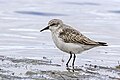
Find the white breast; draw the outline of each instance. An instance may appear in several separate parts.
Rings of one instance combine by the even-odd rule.
[[[68,43],[63,42],[58,36],[58,34],[52,33],[52,37],[55,44],[59,49],[65,52],[70,53],[71,52],[75,54],[80,53],[86,50],[84,48],[84,45],[80,44]]]

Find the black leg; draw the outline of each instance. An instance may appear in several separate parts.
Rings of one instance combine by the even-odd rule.
[[[68,67],[68,63],[69,63],[72,57],[72,53],[70,53],[70,57],[67,63],[66,64],[67,68]]]
[[[76,55],[74,54],[72,66],[74,66],[74,62],[75,62]]]

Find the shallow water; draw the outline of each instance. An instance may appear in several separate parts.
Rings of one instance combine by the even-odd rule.
[[[47,0],[43,1],[39,0],[36,1],[32,0],[18,0],[11,0],[10,2],[7,0],[1,0],[0,3],[0,33],[1,31],[0,38],[0,55],[15,58],[23,58],[21,59],[27,58],[31,59],[40,60],[44,58],[51,61],[52,64],[56,64],[61,65],[61,67],[49,65],[49,66],[31,66],[35,69],[39,69],[38,68],[43,71],[66,71],[65,64],[66,63],[68,58],[69,58],[69,55],[57,49],[52,40],[51,37],[50,31],[46,31],[41,33],[39,31],[46,26],[48,21],[54,18],[58,18],[63,20],[65,23],[75,27],[78,30],[85,35],[95,40],[107,42],[109,46],[105,47],[99,47],[77,55],[77,57],[75,65],[78,66],[83,66],[86,64],[90,64],[100,66],[116,68],[114,67],[120,65],[120,34],[120,8],[119,10],[120,5],[120,1],[116,0],[99,0],[101,1],[95,0],[73,0],[75,1],[63,0],[58,1],[56,0],[49,1]],[[21,70],[26,70],[20,66],[20,70],[16,68],[12,67],[11,67],[7,69],[12,72],[12,71],[16,74]],[[6,66],[1,66],[0,67],[0,68],[6,71]],[[120,76],[115,77],[120,79]],[[10,64],[14,64],[12,61]],[[0,63],[0,65],[3,65],[3,63]]]

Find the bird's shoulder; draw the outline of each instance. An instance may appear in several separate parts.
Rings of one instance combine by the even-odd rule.
[[[63,39],[61,40],[67,43],[78,43],[86,45],[97,45],[98,43],[88,38],[75,29],[71,28],[63,28],[59,33],[59,38]]]

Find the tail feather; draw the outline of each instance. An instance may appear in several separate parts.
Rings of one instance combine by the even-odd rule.
[[[104,46],[108,46],[107,43],[103,42],[99,42],[98,41],[99,45]]]

